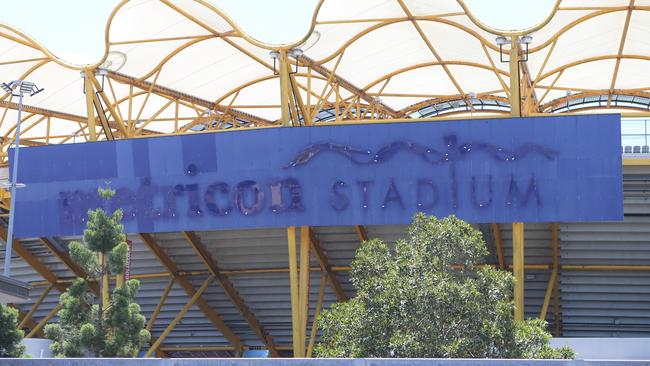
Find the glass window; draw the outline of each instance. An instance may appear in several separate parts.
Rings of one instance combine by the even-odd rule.
[[[622,120],[621,131],[622,135],[645,135],[647,132],[646,128],[647,120],[629,119],[631,120]]]
[[[647,139],[646,135],[623,135],[622,138],[622,146],[640,146],[647,145]]]

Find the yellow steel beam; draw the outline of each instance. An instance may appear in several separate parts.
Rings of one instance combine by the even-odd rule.
[[[47,109],[34,106],[28,105],[23,104],[23,112],[28,113],[36,114],[76,122],[87,123],[86,117]],[[0,101],[0,108],[5,108],[13,110],[18,110],[18,103],[11,102],[7,101]]]
[[[650,97],[650,93],[644,91],[629,89],[616,89],[612,91],[595,89],[596,90],[590,90],[578,91],[563,87],[556,87],[555,83],[562,73],[562,70],[552,81],[544,95],[544,98],[551,89],[562,91],[573,91],[573,94],[554,99],[538,107],[541,112],[530,115],[540,115],[539,113],[543,113],[542,115],[561,115],[584,114],[584,112],[576,111],[577,112],[570,111],[568,112],[554,113],[545,112],[564,106],[568,101],[593,96],[600,96],[614,94],[632,96],[636,96],[646,98]],[[636,108],[631,106],[614,106],[618,109],[636,110],[639,112],[624,112],[620,113],[622,117],[628,117],[632,118],[639,117],[647,117],[650,113],[647,108],[643,107]],[[602,107],[594,107],[594,109],[603,113],[612,113]],[[646,61],[650,61],[649,57]],[[582,110],[590,110],[586,108]]]
[[[521,74],[524,78],[523,82],[524,86],[523,94],[520,90],[520,100],[523,100],[523,105],[522,112],[525,117],[532,112],[538,112],[535,108],[539,105],[537,104],[538,98],[535,88],[535,84],[533,80],[528,67],[528,63],[525,61],[520,61]]]
[[[329,281],[331,286],[335,293],[337,298],[339,302],[347,301],[348,297],[347,296],[330,265],[327,257],[324,251],[320,245],[312,230],[310,228],[311,249],[312,249],[322,271],[327,277]]]
[[[92,81],[92,70],[84,70],[84,88],[86,101],[87,121],[90,139],[90,141],[96,141],[97,139],[94,105],[93,97],[94,95],[94,87]]]
[[[36,141],[33,139],[24,139],[21,135],[21,139],[20,142],[21,146],[43,146],[48,144],[40,141]],[[0,144],[4,146],[13,143],[14,139],[15,138],[10,138],[0,137]],[[6,152],[2,152],[2,156],[6,156]]]
[[[293,126],[300,126],[300,117],[298,113],[298,108],[297,108],[293,93],[293,88],[290,88],[290,90],[288,98],[290,108],[291,116],[292,123],[290,124]],[[291,79],[289,76],[289,86],[291,87]],[[288,70],[290,66],[287,66]]]
[[[31,330],[32,329],[34,329],[37,325],[37,323],[30,317],[31,318],[27,319],[25,325],[24,323],[24,327],[26,327]],[[25,319],[26,315],[22,310],[15,305],[13,304],[8,304],[7,306],[11,307],[17,310],[19,315],[19,320]],[[44,335],[41,329],[36,333],[39,337],[43,337]]]
[[[210,272],[219,282],[224,291],[229,298],[231,302],[248,323],[251,328],[262,341],[270,351],[271,354],[274,358],[279,356],[274,342],[272,338],[264,328],[250,308],[245,303],[244,299],[235,288],[233,284],[227,276],[221,273],[216,260],[212,257],[199,238],[194,232],[188,231],[183,231],[183,236]]]
[[[49,251],[53,254],[71,271],[77,276],[88,280],[88,275],[83,268],[82,268],[71,258],[67,252],[62,252],[52,243],[50,239],[43,237],[39,237],[39,239],[46,247]],[[99,290],[97,282],[88,282],[88,285],[95,294],[99,294]]]
[[[361,225],[355,225],[355,230],[359,239],[360,242],[362,243],[368,240],[369,239],[368,236],[367,231],[365,227]]]
[[[291,122],[291,119],[289,107],[289,101],[290,91],[289,78],[288,59],[286,50],[282,49],[283,50],[279,50],[279,59],[278,57],[279,65],[278,70],[279,73],[281,109],[281,121],[283,126],[290,126]]]
[[[422,108],[427,106],[445,102],[459,100],[459,96],[456,95],[452,96],[439,96],[421,101],[400,109],[399,113],[404,116],[417,111]],[[454,117],[449,117],[458,114],[466,114],[468,111],[459,111],[458,113],[450,112],[434,117],[439,120],[448,119],[473,119],[472,116]],[[494,100],[509,103],[511,99],[500,96],[489,95],[487,91],[486,93],[477,94],[477,98],[485,100]],[[482,113],[486,112],[502,114],[509,114],[509,112],[498,109],[485,109],[481,111]],[[427,119],[421,118],[411,118],[410,121],[424,121]],[[483,114],[482,119],[489,118],[484,115]]]
[[[420,36],[421,38],[436,60],[438,62],[442,62],[442,58],[433,45],[425,33],[420,26],[418,22],[414,17],[410,10],[403,0],[398,0],[398,2],[403,11],[411,22]],[[443,69],[454,86],[458,92],[459,96],[464,96],[465,94],[463,90],[450,70],[445,64],[441,64]]]
[[[505,268],[505,262],[504,249],[500,226],[496,223],[491,224],[491,225],[495,243],[495,247],[498,261],[499,269],[504,270]]]
[[[186,304],[154,343],[145,354],[145,357],[150,357],[160,346],[169,334],[180,321],[184,316],[190,309],[200,298],[200,297],[214,279],[214,276],[210,275],[203,283],[199,289],[197,290]]]
[[[524,319],[524,245],[524,223],[520,222],[512,223],[513,260],[513,271],[515,279],[514,290],[515,316],[515,320],[520,321]]]
[[[383,87],[376,93],[369,93],[369,95],[389,95],[382,92],[390,79],[398,75],[422,68],[447,65],[448,66],[468,66],[466,67],[481,69],[495,72],[500,78],[509,76],[508,72],[496,68],[492,60],[492,66],[469,61],[455,60],[446,60],[442,61],[430,61],[411,65],[392,71],[377,78],[366,85],[362,90],[369,90],[379,83],[384,82]],[[508,88],[504,81],[501,78],[500,81],[505,90],[509,92]],[[459,94],[453,96],[455,99],[459,99],[464,96]],[[447,97],[451,97],[450,95],[446,94]],[[489,54],[485,54],[489,57]]]
[[[2,137],[3,141],[3,145],[0,147],[1,149],[5,149],[5,147],[11,144],[15,141],[15,137],[9,137],[11,133],[15,131],[17,127],[17,124],[14,125],[9,127]],[[20,119],[20,123],[24,123],[35,115],[36,114],[30,113]]]
[[[313,351],[316,335],[318,331],[318,320],[323,304],[325,289],[327,282],[327,276],[324,274],[322,274],[319,288],[319,292],[313,320],[310,332],[309,344],[307,350],[306,357],[311,359]]]
[[[39,322],[25,337],[26,338],[31,338],[35,335],[38,334],[45,325],[51,318],[55,316],[62,307],[62,304],[59,304],[55,307],[42,319]]]
[[[181,272],[177,266],[166,252],[159,246],[151,235],[146,233],[142,233],[138,235],[156,257],[170,273],[174,276],[179,284],[189,296],[193,296],[196,292],[195,288],[186,277],[179,274]],[[234,347],[239,350],[242,346],[242,342],[238,336],[234,333],[217,312],[203,299],[199,297],[196,302],[197,306],[207,317],[230,343]]]
[[[16,253],[28,264],[47,281],[54,286],[62,293],[66,290],[66,285],[59,282],[59,277],[46,266],[26,248],[22,245],[18,239],[14,239],[13,244],[13,251]],[[7,233],[5,227],[0,227],[0,235],[2,240],[6,242]]]
[[[545,321],[553,290],[557,280],[558,270],[554,268],[549,279],[542,306],[540,314],[540,319]]]
[[[316,97],[317,99],[315,106],[311,110],[311,115],[310,120],[314,120],[323,106],[325,104],[326,104],[331,94],[334,90],[336,84],[335,79],[336,71],[342,59],[343,53],[337,59],[332,69],[326,71],[330,71],[326,81],[320,94]],[[301,62],[307,59],[304,55],[301,58]],[[314,68],[309,65],[308,69],[311,70]]]
[[[175,281],[175,277],[170,276],[168,283],[163,290],[163,292],[155,309],[146,325],[146,329],[150,332],[156,320],[169,293],[172,288]],[[166,354],[158,349],[155,350],[156,355],[163,358]],[[150,347],[157,339],[150,339],[149,343]],[[136,350],[133,355],[133,357],[136,357],[139,350]]]
[[[92,98],[94,107],[97,112],[97,118],[98,116],[103,131],[105,136],[106,140],[114,140],[115,138],[113,132],[110,127],[109,122],[104,112],[102,105],[97,96],[93,93]]]
[[[635,0],[630,0],[627,13],[620,40],[617,54],[618,56],[616,59],[614,69],[612,75],[610,86],[610,94],[608,98],[608,102],[607,107],[609,108],[611,104],[611,95],[615,87],[619,71],[621,59],[625,45],[630,22],[634,6]]]
[[[0,127],[3,124],[6,117],[7,113],[9,109],[10,108],[5,108],[5,110],[3,112],[1,117],[0,118]],[[0,102],[5,103],[9,103],[12,101],[13,97],[13,95],[12,94],[7,102],[0,100]]]
[[[146,328],[147,330],[151,331],[152,328],[162,308],[162,307],[166,300],[172,288],[175,281],[175,277],[170,277],[170,278],[167,284],[164,288],[160,298],[152,314],[147,323]]]
[[[136,121],[140,120],[140,118],[152,93],[153,89],[156,85],[158,78],[159,77],[162,70],[159,69],[159,70],[155,72],[155,75],[152,82],[148,84],[148,89],[147,87],[144,99],[140,105],[140,107],[135,119]],[[142,80],[144,79],[139,79]]]
[[[3,137],[3,144],[2,149],[11,144],[15,142],[15,136],[10,138],[9,135],[16,130],[16,124],[8,129],[5,133]],[[31,124],[21,129],[21,133],[27,132],[37,124],[43,121],[47,116],[42,116],[35,121],[30,121]],[[21,123],[25,123],[29,119],[36,115],[34,114],[29,114],[21,119]]]
[[[29,105],[23,105],[23,112],[45,116],[78,123],[81,126],[87,126],[88,122],[87,117],[43,108]],[[18,110],[18,104],[16,103],[5,101],[0,101],[0,108],[4,108],[14,110]],[[25,142],[21,138],[21,144],[37,146],[45,145],[45,143],[37,141],[31,141],[29,140]],[[112,120],[107,122],[112,129],[119,129],[118,123]],[[143,134],[151,134],[155,132],[147,130]]]
[[[174,90],[160,85],[155,85],[150,82],[126,75],[111,71],[107,71],[107,76],[112,79],[121,83],[132,85],[140,89],[145,90],[151,89],[152,93],[164,96],[170,98],[185,101],[206,108],[215,110],[224,113],[227,107],[215,103],[211,101],[207,100]],[[229,109],[228,113],[234,117],[254,123],[261,126],[268,125],[274,125],[274,122],[257,116],[234,109]]]
[[[565,270],[582,270],[589,271],[593,270],[608,271],[650,271],[650,265],[577,265],[560,265],[558,269]],[[231,276],[253,274],[289,273],[290,268],[267,268],[265,269],[238,269],[221,271],[222,275]],[[151,273],[134,274],[130,276],[133,279],[169,278],[173,276],[168,272],[155,272]],[[550,263],[548,264],[529,264],[524,266],[524,269],[537,270],[552,270],[554,264]],[[180,271],[177,276],[188,277],[204,276],[210,273],[207,271]],[[346,272],[351,270],[351,266],[330,266],[331,272]],[[49,286],[51,282],[44,280],[40,281],[31,281],[29,286],[38,287]],[[65,284],[73,283],[73,279],[69,278],[60,279],[56,283]],[[322,272],[321,267],[311,267],[310,272]],[[481,266],[487,266],[498,267],[498,265],[488,264],[478,265]],[[513,265],[507,265],[506,268],[513,269]],[[460,265],[452,265],[455,267],[463,267]]]
[[[310,121],[308,121],[309,117],[306,107],[303,101],[301,93],[296,79],[294,74],[290,74],[290,83],[294,97],[295,97],[297,106],[299,110],[303,120],[303,125],[310,125]],[[307,93],[308,95],[310,91],[308,89]]]
[[[384,113],[394,118],[399,117],[399,113],[390,107],[377,100],[376,98],[370,95],[362,89],[356,86],[347,80],[335,74],[335,71],[330,71],[325,67],[306,56],[302,54],[297,61],[300,65],[308,67],[314,71],[327,78],[329,82],[337,84],[352,93],[356,95],[370,104],[375,104]],[[317,113],[317,111],[313,111],[312,113]]]
[[[126,128],[126,126],[120,114],[117,113],[110,100],[103,90],[101,85],[96,78],[94,74],[91,74],[91,80],[101,99],[111,115],[119,132],[126,138],[130,137],[130,134]],[[101,104],[96,106],[100,109]]]
[[[28,312],[28,313],[24,315],[17,327],[19,329],[21,329],[26,326],[27,323],[31,320],[33,315],[38,308],[47,296],[54,286],[53,284],[49,285],[46,289],[45,288],[39,297],[35,302]]]

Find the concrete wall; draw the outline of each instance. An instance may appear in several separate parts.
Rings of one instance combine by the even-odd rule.
[[[616,361],[606,360],[600,361],[570,360],[496,360],[474,359],[30,359],[6,359],[0,361],[0,365],[33,366],[216,366],[349,366],[494,366],[625,366],[633,366],[650,365],[650,361],[642,361],[624,360]]]
[[[552,338],[550,342],[553,347],[570,346],[576,353],[576,359],[607,359],[630,360],[650,360],[650,338],[561,338]]]

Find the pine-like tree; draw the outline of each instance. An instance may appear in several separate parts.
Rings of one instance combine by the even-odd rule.
[[[140,307],[134,300],[139,288],[139,281],[135,280],[124,281],[124,273],[127,263],[127,245],[123,227],[120,223],[123,214],[121,208],[109,214],[102,208],[88,211],[88,220],[82,242],[71,242],[69,246],[70,255],[88,274],[88,280],[98,281],[100,285],[100,294],[96,300],[85,279],[78,277],[60,298],[59,323],[46,325],[45,330],[47,337],[53,340],[51,348],[56,357],[81,357],[85,355],[92,355],[96,357],[132,357],[150,340],[150,334],[145,328],[145,318],[140,312]],[[107,201],[115,194],[113,190],[99,188],[99,195]],[[109,275],[115,275],[117,279],[112,295],[109,295]]]
[[[7,306],[0,305],[0,358],[11,357],[13,358],[22,356],[25,350],[25,346],[21,343],[24,334],[22,330],[17,329],[17,324],[18,310]]]

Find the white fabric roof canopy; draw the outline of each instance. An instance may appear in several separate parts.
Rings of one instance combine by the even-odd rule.
[[[85,141],[88,137],[86,96],[80,71],[107,68],[108,76],[97,75],[109,104],[102,103],[114,135],[120,138],[147,134],[183,133],[195,130],[274,125],[280,120],[280,86],[269,51],[281,46],[266,45],[251,38],[221,11],[205,0],[126,0],[117,5],[106,26],[106,56],[96,65],[71,65],[52,54],[43,46],[10,25],[0,25],[0,81],[25,79],[36,83],[47,91],[25,100],[25,104],[42,110],[25,108],[23,131],[26,145]],[[322,0],[315,11],[311,29],[305,43],[280,47],[305,49],[293,80],[308,114],[303,120],[338,119],[407,118],[423,107],[450,101],[462,101],[460,110],[452,105],[448,113],[470,113],[485,100],[508,104],[509,64],[500,61],[499,49],[494,40],[498,32],[478,23],[460,0],[429,1],[421,0]],[[648,39],[650,35],[650,0],[622,1],[573,1],[559,0],[547,23],[534,31],[527,62],[523,63],[522,96],[530,112],[554,111],[569,99],[605,95],[636,95],[635,103],[621,105],[612,97],[601,108],[648,110],[650,81]],[[0,135],[3,152],[13,139],[16,117],[15,98],[5,94],[0,97]],[[507,113],[493,102],[482,112]],[[123,120],[128,136],[115,125]],[[112,105],[119,121],[109,110]],[[326,117],[319,110],[331,111]],[[508,46],[502,56],[507,59]],[[107,137],[100,131],[100,139]]]

